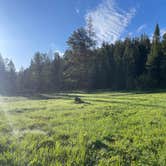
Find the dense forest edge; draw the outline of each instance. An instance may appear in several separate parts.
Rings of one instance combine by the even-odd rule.
[[[103,42],[102,46],[99,47],[93,29],[91,20],[89,17],[89,22],[86,28],[80,28],[73,32],[67,41],[68,47],[63,56],[60,56],[59,53],[55,53],[53,58],[50,58],[48,54],[46,53],[37,52],[32,59],[29,67],[20,69],[20,71],[16,71],[15,66],[12,60],[5,59],[0,55],[0,94],[16,95],[17,94],[31,94],[70,90],[96,90],[100,89],[119,90],[143,90],[166,89],[166,33],[161,36],[159,25],[157,24],[152,38],[151,40],[147,34],[143,34],[139,37],[127,37],[123,40],[119,40],[114,43],[115,44]]]

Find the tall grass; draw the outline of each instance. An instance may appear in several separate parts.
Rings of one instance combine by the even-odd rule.
[[[166,93],[156,93],[146,94],[100,92],[96,93],[85,93],[55,94],[49,95],[48,99],[35,98],[31,99],[19,97],[0,97],[0,165],[6,166],[13,165],[47,166],[62,165],[79,165],[123,165],[166,165]],[[80,96],[84,103],[78,105],[74,101],[74,96]]]

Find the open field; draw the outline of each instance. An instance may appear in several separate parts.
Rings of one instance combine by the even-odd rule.
[[[5,166],[25,166],[23,165],[35,166],[74,165],[72,166],[90,165],[102,165],[100,166],[119,165],[125,166],[132,165],[146,165],[155,166],[159,165],[166,166],[166,93],[152,93],[146,94],[105,92],[99,93],[55,94],[41,98],[6,97],[0,97],[0,165]],[[86,102],[78,105],[73,101],[76,95],[80,96]]]

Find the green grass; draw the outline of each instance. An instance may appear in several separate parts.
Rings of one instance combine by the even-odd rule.
[[[30,99],[21,97],[0,97],[0,165],[5,166],[52,166],[69,165],[76,166],[87,165],[91,166],[96,165],[107,166],[111,165],[115,166],[122,165],[122,166],[135,165],[166,166],[166,93],[159,93],[139,94],[131,93],[99,92],[97,93],[86,93],[54,94],[45,96],[43,99],[37,98]],[[74,104],[74,98],[77,95],[82,97],[80,98],[86,102],[82,104]]]

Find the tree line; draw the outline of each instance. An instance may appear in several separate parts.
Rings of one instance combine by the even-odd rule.
[[[114,44],[103,42],[102,47],[97,47],[97,41],[90,21],[87,28],[80,28],[73,32],[67,41],[68,47],[62,58],[58,53],[55,53],[53,59],[46,53],[37,52],[32,59],[29,67],[25,69],[22,68],[19,72],[16,72],[14,64],[11,60],[5,59],[0,56],[0,93],[7,93],[11,94],[20,93],[34,93],[49,92],[61,90],[77,90],[84,89],[93,90],[100,89],[123,90],[146,89],[166,88],[166,32],[162,37],[160,34],[160,29],[158,24],[156,25],[152,40],[145,34],[143,34],[139,37],[132,38],[127,36],[125,40],[117,40]]]

